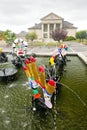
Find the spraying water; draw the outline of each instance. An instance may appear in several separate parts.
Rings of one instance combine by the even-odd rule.
[[[80,101],[86,108],[87,105],[76,92],[68,86],[62,83],[61,84],[74,94]]]
[[[57,126],[56,121],[57,116],[56,103],[56,93],[55,91],[54,100],[54,130],[57,130]]]

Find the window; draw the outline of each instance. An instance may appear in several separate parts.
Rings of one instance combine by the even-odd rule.
[[[43,24],[43,31],[46,32],[48,31],[48,25],[47,24]]]
[[[49,29],[51,33],[54,29],[54,24],[50,24]]]
[[[60,24],[56,24],[56,29],[60,29]]]

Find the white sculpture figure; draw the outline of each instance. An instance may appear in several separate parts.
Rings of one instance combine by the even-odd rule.
[[[15,39],[13,45],[12,44],[13,52],[14,53],[18,54],[17,55],[17,56],[21,55],[25,56],[27,52],[27,46],[28,46],[27,42],[20,38],[21,39],[16,38],[18,39]]]

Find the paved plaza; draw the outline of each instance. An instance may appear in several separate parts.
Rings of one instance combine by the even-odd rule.
[[[65,43],[69,48],[68,52],[66,53],[71,54],[75,55],[73,54],[77,55],[76,54],[83,60],[84,60],[84,61],[87,65],[87,45],[83,45],[83,44],[77,42],[73,42],[69,41],[70,42],[65,42]],[[48,45],[41,46],[33,46],[29,45],[28,50],[27,54],[28,53],[29,54],[36,53],[38,55],[43,55],[41,56],[47,55],[48,56],[52,55],[52,53],[55,49],[57,47],[53,46],[46,46]],[[0,46],[1,47],[2,47],[4,52],[12,52],[12,47],[10,46],[11,47],[7,47],[5,44],[4,47],[1,43]]]

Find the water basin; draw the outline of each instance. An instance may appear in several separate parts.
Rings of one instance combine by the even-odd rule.
[[[10,83],[3,84],[0,84],[0,129],[2,130],[6,129],[7,130],[13,130],[11,129],[20,130],[52,130],[79,130],[86,130],[87,128],[87,122],[86,124],[87,118],[87,72],[87,68],[84,64],[78,57],[72,57],[74,56],[68,58],[72,61],[71,62],[67,62],[66,70],[63,74],[61,81],[62,85],[63,85],[61,93],[59,94],[52,110],[45,114],[42,112],[33,112],[31,109],[31,102],[32,92],[29,86],[27,78],[22,68],[19,71],[19,76],[17,80]],[[39,65],[48,64],[48,59],[50,58],[37,58],[37,62]]]

